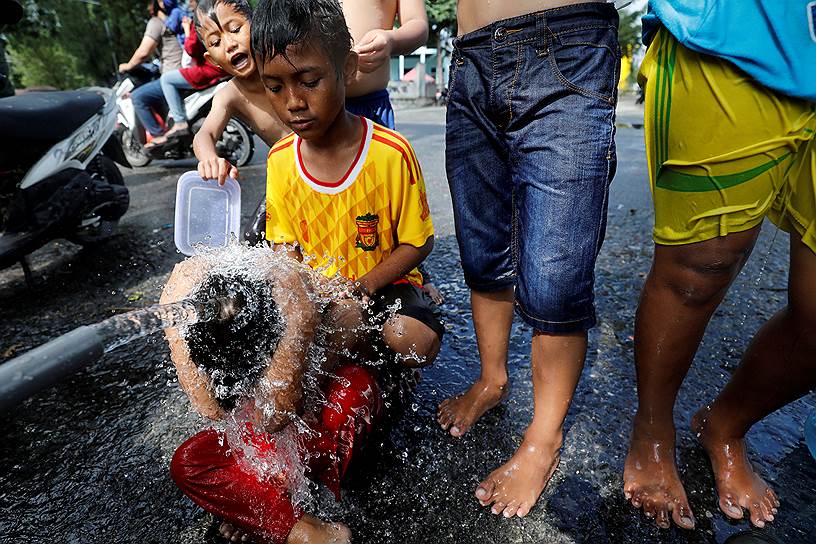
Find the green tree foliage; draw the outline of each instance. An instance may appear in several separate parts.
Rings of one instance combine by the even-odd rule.
[[[431,28],[436,26],[436,30],[447,27],[455,30],[456,22],[456,8],[457,0],[425,0],[426,10],[427,11]]]
[[[631,54],[636,47],[641,44],[641,19],[645,12],[642,10],[634,10],[630,11],[622,10],[619,13],[620,18],[618,39],[621,49],[624,54]]]
[[[115,75],[114,58],[121,62],[128,59],[138,45],[148,17],[146,1],[122,0],[27,0],[23,3],[26,14],[25,19],[11,29],[6,29],[13,77],[17,86],[51,86],[64,89],[93,84],[108,84]]]

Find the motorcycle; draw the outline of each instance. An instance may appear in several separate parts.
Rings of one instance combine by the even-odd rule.
[[[194,135],[201,127],[211,107],[213,97],[228,82],[222,82],[214,86],[192,93],[183,100],[190,128],[189,132],[173,137],[163,144],[147,149],[143,145],[153,139],[138,120],[130,95],[131,91],[151,78],[159,77],[157,73],[149,74],[141,67],[133,71],[115,85],[114,89],[119,107],[117,133],[123,150],[131,165],[138,167],[145,166],[155,159],[180,159],[193,157],[192,143]],[[216,143],[216,148],[219,155],[239,167],[246,165],[252,158],[254,151],[253,132],[242,122],[233,118],[227,124],[220,139]],[[164,127],[165,121],[157,114],[156,119]]]
[[[119,220],[129,208],[129,194],[117,163],[130,167],[114,133],[118,111],[115,94],[109,89],[92,87],[73,91],[33,92],[0,99],[0,270],[18,262],[22,264],[28,282],[32,282],[26,256],[51,240],[61,237],[82,245],[95,244],[111,236]]]

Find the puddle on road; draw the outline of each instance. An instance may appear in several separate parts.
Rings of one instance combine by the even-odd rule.
[[[754,257],[714,320],[678,401],[679,461],[699,527],[695,532],[660,531],[628,506],[621,495],[620,482],[635,394],[631,333],[636,297],[650,258],[649,235],[623,217],[611,217],[607,242],[598,264],[597,292],[600,324],[592,333],[586,368],[567,422],[568,431],[561,465],[541,501],[528,518],[507,520],[490,515],[471,495],[481,478],[512,454],[532,413],[528,327],[515,324],[510,353],[511,398],[490,414],[460,441],[442,432],[435,422],[435,406],[445,397],[461,391],[479,371],[466,289],[461,277],[453,238],[440,239],[428,266],[448,299],[443,308],[448,330],[442,352],[421,383],[404,417],[376,441],[351,474],[343,502],[338,505],[324,488],[318,492],[318,514],[347,522],[359,543],[502,543],[619,542],[636,543],[717,542],[749,526],[727,522],[718,512],[706,460],[685,426],[691,413],[714,396],[736,364],[748,338],[736,321],[746,314],[745,330],[752,331],[781,304],[785,293],[769,289],[752,292],[758,259]],[[111,353],[84,373],[24,404],[5,422],[0,449],[0,541],[88,543],[200,542],[211,519],[181,495],[169,478],[167,465],[177,445],[203,426],[178,388],[163,340],[157,336]],[[802,424],[814,404],[812,397],[785,408],[757,426],[749,436],[756,464],[778,490],[784,507],[767,532],[783,543],[807,542],[816,529],[812,498],[816,490],[816,465],[802,441]],[[785,285],[786,244],[777,243],[762,282],[765,286]],[[765,234],[757,249],[758,256],[769,237]],[[626,240],[626,245],[612,245],[609,240]]]

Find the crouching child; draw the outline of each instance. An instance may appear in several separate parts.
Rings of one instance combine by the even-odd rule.
[[[202,351],[174,330],[166,331],[180,383],[198,412],[217,421],[244,411],[250,421],[237,439],[209,429],[189,439],[178,449],[171,464],[171,474],[186,496],[225,522],[221,533],[236,540],[250,538],[257,542],[345,542],[351,537],[346,527],[312,518],[292,502],[285,480],[260,478],[240,460],[241,444],[230,444],[230,440],[255,444],[259,450],[272,451],[277,447],[273,435],[295,419],[308,425],[312,431],[298,435],[298,448],[309,477],[327,484],[339,496],[339,485],[348,465],[380,418],[382,399],[377,370],[357,363],[373,359],[370,347],[380,343],[402,366],[419,367],[432,363],[438,353],[444,329],[436,317],[429,297],[421,290],[422,276],[417,267],[433,249],[433,229],[422,174],[411,146],[401,135],[344,110],[345,88],[355,75],[357,59],[341,9],[335,0],[263,0],[254,14],[251,46],[269,100],[278,116],[294,132],[273,146],[268,158],[267,205],[267,238],[275,247],[251,252],[258,261],[287,259],[291,266],[267,266],[268,273],[257,282],[275,303],[265,311],[274,317],[268,333],[249,338],[250,344],[263,349],[267,363],[223,383],[224,373],[207,368],[206,361],[236,338],[227,333],[202,334],[211,347]],[[183,299],[206,283],[217,263],[199,257],[179,264],[166,287],[163,302]],[[328,354],[320,360],[328,375],[338,376],[319,384],[329,404],[314,405],[303,398],[310,350],[317,348]],[[238,380],[244,395],[225,403],[219,396]]]

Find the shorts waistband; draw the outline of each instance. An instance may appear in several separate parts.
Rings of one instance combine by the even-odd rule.
[[[346,104],[359,105],[368,104],[372,102],[376,102],[391,98],[387,89],[381,89],[367,94],[355,97],[346,97]]]
[[[454,47],[460,49],[483,48],[493,48],[505,45],[509,42],[515,41],[508,38],[523,38],[518,34],[526,31],[535,31],[543,25],[556,33],[560,30],[564,30],[575,27],[579,21],[584,24],[616,24],[617,11],[612,3],[606,2],[583,2],[539,11],[494,22],[488,25],[453,39]]]

